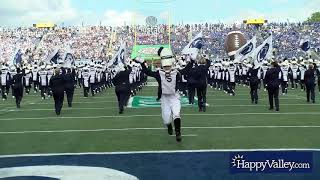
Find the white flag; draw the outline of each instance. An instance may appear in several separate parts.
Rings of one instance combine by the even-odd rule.
[[[51,51],[53,52],[49,54],[46,60],[46,63],[49,64],[53,62],[55,64],[57,64],[58,55],[59,49],[58,47],[55,47],[53,51]]]
[[[203,44],[203,36],[201,31],[197,36],[194,36],[196,37],[192,39],[192,41],[187,44],[182,51],[182,54],[185,55],[191,55],[193,58],[194,59],[197,55],[200,49],[202,48]]]
[[[254,61],[254,65],[257,66],[261,65],[264,60],[271,59],[272,57],[272,52],[273,48],[272,41],[272,35],[270,35],[260,46],[256,48],[255,52]]]
[[[255,35],[254,37],[243,46],[239,49],[237,51],[235,55],[235,59],[239,60],[241,62],[245,59],[249,58],[247,57],[252,57],[255,51],[257,40]]]
[[[121,44],[119,48],[119,49],[110,62],[112,64],[108,64],[111,65],[118,66],[120,64],[125,64],[125,59],[126,59],[125,55],[126,49],[126,44],[123,42],[121,42]]]

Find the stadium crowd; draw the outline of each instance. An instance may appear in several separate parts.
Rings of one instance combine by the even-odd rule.
[[[61,51],[70,47],[76,59],[99,59],[104,60],[110,58],[110,53],[119,46],[117,42],[121,39],[127,42],[128,54],[134,44],[169,44],[168,26],[164,25],[159,25],[155,28],[149,28],[145,26],[129,27],[131,26],[115,27],[70,27],[50,29],[20,28],[10,29],[4,28],[0,28],[0,62],[8,62],[12,60],[18,49],[21,49],[23,60],[28,62],[35,61],[45,61],[52,52],[58,47]],[[258,42],[263,40],[271,31],[273,35],[273,45],[276,50],[276,57],[283,58],[291,58],[305,55],[299,48],[299,39],[309,36],[312,48],[319,51],[320,45],[320,23],[309,24],[299,23],[271,23],[260,27],[241,25],[238,29],[244,33],[249,40],[254,34],[259,34],[258,38]],[[216,58],[226,58],[227,55],[224,49],[226,34],[234,28],[224,24],[195,24],[193,25],[173,25],[171,29],[170,39],[171,46],[175,54],[180,54],[181,51],[190,40],[192,36],[202,31],[205,39],[203,49],[206,54],[209,54]]]

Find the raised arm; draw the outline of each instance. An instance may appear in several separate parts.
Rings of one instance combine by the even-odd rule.
[[[143,74],[144,73],[148,76],[153,77],[158,80],[160,80],[160,77],[159,72],[155,71],[153,71],[147,68],[144,62],[142,63],[141,64]]]

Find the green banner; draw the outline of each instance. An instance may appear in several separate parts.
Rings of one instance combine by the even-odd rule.
[[[135,45],[132,50],[131,57],[131,59],[133,59],[139,56],[143,58],[145,60],[149,61],[156,60],[160,60],[160,58],[157,53],[159,48],[162,47],[166,48],[170,48],[170,46],[169,44],[166,44],[162,45]]]
[[[137,108],[154,107],[161,107],[161,101],[156,101],[156,97],[154,96],[134,96],[129,99],[128,107],[131,108]],[[194,106],[189,104],[189,101],[187,97],[181,97],[181,106],[183,107],[190,106]],[[197,105],[198,103],[196,98],[195,97],[195,101],[194,105]]]

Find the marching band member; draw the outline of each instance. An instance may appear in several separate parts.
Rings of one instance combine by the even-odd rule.
[[[85,66],[82,70],[82,80],[83,78],[82,84],[83,82],[82,86],[83,86],[84,97],[88,97],[89,90],[90,86],[90,81],[89,83],[90,77],[90,72],[88,67],[87,66],[86,64]]]
[[[268,61],[263,61],[261,68],[262,72],[261,70],[262,75],[262,79],[261,77],[263,83],[264,91],[266,91],[266,84],[265,79],[266,73],[269,68]]]
[[[26,94],[29,94],[30,92],[32,80],[32,69],[31,67],[27,67],[25,70],[24,81],[24,83]]]
[[[273,99],[275,102],[276,111],[279,111],[279,86],[281,82],[280,82],[279,78],[280,68],[277,62],[272,62],[271,65],[272,65],[270,69],[269,68],[266,74],[266,82],[268,93],[269,99],[269,103],[270,107],[269,110],[273,110],[274,108]]]
[[[38,72],[39,76],[40,89],[41,93],[41,97],[44,101],[46,95],[47,95],[48,80],[47,76],[47,72],[45,68],[45,65],[43,65],[40,67],[40,71]]]
[[[297,84],[298,74],[299,66],[298,66],[296,61],[294,60],[293,60],[290,67],[290,74],[291,88],[293,89],[297,89]]]
[[[121,62],[115,70],[117,72],[115,76],[112,81],[115,86],[115,92],[117,97],[119,110],[119,114],[123,114],[124,110],[124,105],[125,107],[127,103],[130,96],[130,76],[132,69],[128,66],[123,65]]]
[[[315,72],[314,66],[313,64],[309,64],[308,70],[304,73],[304,81],[306,88],[307,102],[310,102],[310,94],[311,96],[312,103],[315,103]]]
[[[247,67],[249,68],[248,73],[249,83],[250,87],[251,103],[254,104],[252,103],[258,104],[258,90],[259,82],[258,73],[260,72],[259,69],[261,67],[257,66],[254,66],[250,64],[248,64]]]
[[[50,80],[49,85],[51,87],[54,101],[55,105],[55,111],[56,115],[60,115],[63,104],[64,98],[64,87],[65,83],[64,78],[64,74],[61,74],[59,68],[56,68],[54,74]]]
[[[229,91],[228,93],[233,96],[235,96],[235,90],[236,76],[235,76],[237,69],[233,61],[231,61],[228,67],[229,79],[229,86],[228,84],[229,88],[228,87]]]
[[[1,69],[1,75],[0,73],[1,82],[0,80],[1,87],[2,99],[5,100],[7,99],[8,91],[9,93],[10,81],[10,74],[8,70],[8,67],[5,65],[3,65]]]
[[[13,77],[17,74],[17,70],[16,66],[12,65],[11,67],[10,65],[10,73],[9,71],[10,75],[10,83],[12,95],[12,98],[15,98],[14,94],[13,90],[14,92],[13,83],[12,85],[13,79]]]
[[[307,62],[304,61],[300,62],[299,68],[300,80],[301,91],[304,91],[305,90],[304,75],[304,74],[306,70],[306,63]]]
[[[12,83],[13,95],[15,97],[16,103],[16,107],[19,108],[20,108],[20,104],[22,100],[23,94],[23,81],[24,77],[23,79],[24,74],[22,73],[20,68],[17,68],[16,73],[13,77],[12,79]]]
[[[282,63],[280,69],[281,67],[281,74],[282,84],[281,82],[282,94],[284,95],[288,93],[287,88],[288,90],[288,77],[289,65],[287,60]]]
[[[89,67],[90,77],[89,81],[90,85],[91,91],[92,96],[94,96],[96,92],[95,90],[96,88],[96,70],[94,66],[94,65],[93,61],[91,64],[90,62],[90,69]]]
[[[37,93],[39,89],[39,78],[38,69],[38,65],[36,64],[33,65],[32,74],[32,78],[34,90],[34,93]]]
[[[69,67],[67,67],[66,70],[66,74],[64,76],[64,88],[66,93],[68,105],[68,107],[72,107],[72,103],[73,99],[74,91],[76,83],[76,81],[73,73],[72,72],[71,68]]]
[[[47,71],[47,82],[50,82],[50,80],[52,77],[54,73],[53,67],[51,65],[47,65],[46,69]],[[48,97],[51,97],[52,95],[52,91],[50,87],[49,85],[47,89]]]
[[[195,67],[195,73],[193,74],[188,74],[188,76],[193,76],[197,83],[195,85],[197,91],[198,103],[199,112],[206,112],[206,102],[207,84],[207,73],[210,65],[210,61],[209,60],[205,58],[205,56],[198,55],[197,59],[198,63]],[[191,61],[189,66],[193,66],[194,61]]]
[[[320,61],[318,60],[316,60],[314,64],[315,64],[315,67],[314,67],[316,70],[316,72],[318,84],[319,94],[320,92]]]

